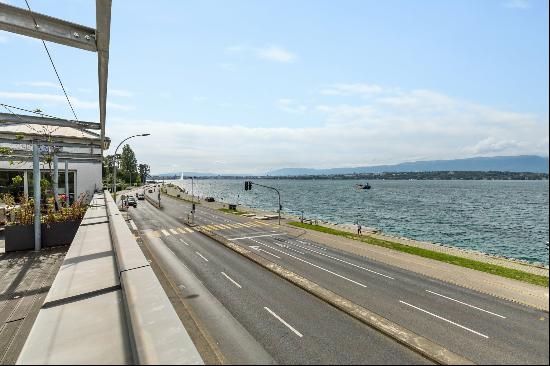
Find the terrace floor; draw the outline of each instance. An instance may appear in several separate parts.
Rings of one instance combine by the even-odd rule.
[[[62,263],[69,246],[65,246],[45,249],[40,252],[28,251],[3,253],[3,240],[0,240],[0,365],[15,363],[48,292]]]

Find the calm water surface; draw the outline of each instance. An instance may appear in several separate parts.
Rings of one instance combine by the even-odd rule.
[[[275,187],[281,191],[283,211],[297,215],[303,211],[305,217],[339,223],[353,224],[359,221],[362,225],[377,228],[387,233],[425,241],[440,243],[541,263],[548,265],[548,251],[546,245],[549,235],[549,181],[371,181],[372,190],[357,190],[354,185],[365,181],[343,180],[255,180],[254,181]],[[252,191],[244,191],[244,180],[210,179],[194,179],[194,195],[215,197],[219,201],[242,204],[254,208],[276,211],[277,207],[277,196],[275,192],[255,186]],[[191,180],[174,181],[191,192]]]

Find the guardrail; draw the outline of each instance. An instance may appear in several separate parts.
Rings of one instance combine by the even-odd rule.
[[[33,326],[18,360],[17,364],[103,364],[107,363],[124,364],[204,364],[199,354],[117,207],[109,193],[94,195],[92,203],[86,214]]]

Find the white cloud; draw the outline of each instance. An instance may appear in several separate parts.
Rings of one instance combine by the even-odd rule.
[[[22,82],[15,82],[15,86],[20,86],[41,87],[59,89],[61,90],[61,86],[57,83],[45,81],[24,81]]]
[[[0,32],[0,44],[5,43],[9,42],[8,41],[8,36],[2,32],[1,34]]]
[[[290,63],[296,60],[297,56],[283,47],[275,45],[271,45],[263,47],[256,47],[244,45],[238,45],[234,46],[230,46],[225,48],[226,53],[238,54],[242,54],[254,56],[260,59],[284,63]],[[228,70],[232,70],[234,65],[225,63],[226,64],[220,64],[221,67]]]
[[[294,100],[286,98],[280,98],[276,103],[277,107],[282,110],[289,113],[296,113],[301,114],[307,111],[307,106],[300,104],[296,103]]]
[[[481,156],[531,154],[548,156],[548,116],[508,111],[454,98],[429,90],[404,90],[381,87],[383,92],[364,99],[351,99],[350,103],[307,105],[291,98],[279,98],[274,106],[290,113],[300,114],[310,122],[309,127],[254,127],[237,124],[229,126],[222,124],[209,125],[196,121],[184,121],[176,122],[144,120],[139,121],[119,119],[114,123],[107,125],[107,135],[116,141],[125,137],[129,130],[152,132],[151,136],[132,145],[140,161],[145,161],[151,165],[153,172],[192,170],[219,173],[263,173],[274,168],[287,167],[309,167],[320,168],[384,164],[415,160],[448,159]],[[361,87],[348,89],[363,91]],[[168,134],[154,131],[171,131]]]
[[[511,0],[504,2],[503,5],[508,8],[523,9],[527,9],[531,7],[531,5],[529,1],[527,0]]]
[[[260,58],[269,60],[273,61],[287,63],[292,62],[297,58],[294,54],[283,48],[278,46],[269,46],[264,48],[258,49],[258,55]]]
[[[385,89],[378,85],[372,84],[365,84],[357,83],[355,84],[334,84],[324,88],[320,92],[321,94],[326,95],[335,95],[344,96],[357,95],[366,96],[375,94],[379,94],[385,91]]]
[[[0,98],[15,100],[20,100],[31,101],[40,103],[63,104],[67,103],[65,96],[63,95],[40,93],[16,92],[0,92]],[[98,109],[98,102],[84,101],[74,97],[69,98],[74,107],[78,109]],[[125,111],[134,109],[133,106],[108,102],[106,107],[118,110],[123,110]]]
[[[464,148],[464,151],[476,155],[499,154],[506,151],[509,152],[515,150],[521,151],[526,145],[514,140],[499,140],[494,137],[488,137],[476,143],[474,146]]]

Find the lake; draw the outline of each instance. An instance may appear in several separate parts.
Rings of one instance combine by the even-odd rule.
[[[258,179],[253,182],[275,187],[281,191],[283,212],[300,215],[303,210],[304,217],[342,224],[352,224],[359,222],[364,226],[380,229],[386,233],[429,242],[440,243],[549,265],[547,245],[549,228],[549,181],[461,181],[418,180],[406,181],[378,180],[369,181],[373,189],[363,190],[355,189],[355,184],[366,182],[355,180],[316,180]],[[277,195],[274,191],[256,186],[250,191],[244,191],[244,179],[194,179],[194,194],[202,197],[210,196],[227,203],[236,203],[254,208],[273,211],[277,210]],[[174,182],[191,192],[191,180],[179,180]]]

